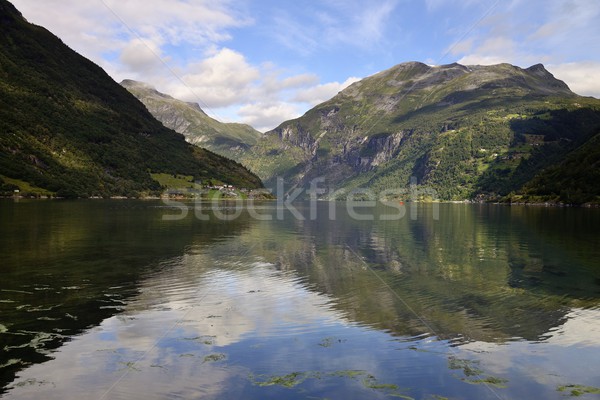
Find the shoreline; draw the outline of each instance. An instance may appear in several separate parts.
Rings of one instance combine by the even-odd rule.
[[[206,197],[196,198],[181,196],[155,196],[133,197],[117,196],[105,197],[88,197],[70,198],[51,196],[0,196],[0,200],[12,200],[16,201],[25,200],[38,200],[42,201],[53,200],[88,200],[92,201],[105,200],[129,200],[146,201],[167,200],[190,201],[245,201],[249,200],[254,201],[278,201],[276,197],[271,198],[265,197],[249,198],[227,197]],[[460,204],[483,205],[514,206],[548,207],[551,208],[585,208],[589,209],[600,208],[600,203],[592,203],[574,204],[555,202],[512,202],[490,201],[458,200],[422,201],[409,201],[402,201],[402,203],[441,204]],[[339,200],[317,199],[321,202],[334,202]],[[304,202],[310,200],[300,200]]]

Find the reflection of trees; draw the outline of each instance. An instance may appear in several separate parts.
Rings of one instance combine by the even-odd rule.
[[[430,206],[422,205],[418,220],[360,222],[342,218],[343,212],[336,221],[281,221],[276,229],[288,230],[290,225],[302,232],[306,240],[299,241],[296,236],[275,235],[278,239],[262,249],[267,260],[299,273],[318,290],[336,297],[338,308],[354,320],[402,335],[416,335],[432,331],[443,338],[461,338],[465,340],[501,341],[516,337],[537,340],[554,327],[562,323],[570,307],[595,305],[598,301],[597,274],[585,252],[590,250],[590,242],[581,239],[593,234],[594,223],[581,221],[589,217],[586,210],[563,210],[555,209],[465,205],[442,205],[439,222],[432,219]]]
[[[70,338],[120,311],[128,298],[137,293],[140,280],[158,266],[159,261],[181,255],[192,243],[198,246],[207,246],[223,238],[241,234],[250,224],[249,218],[243,216],[233,221],[198,221],[190,212],[188,218],[178,221],[162,221],[163,213],[177,213],[158,207],[161,203],[148,203],[123,201],[31,202],[12,203],[7,201],[0,208],[0,253],[2,257],[0,289],[0,322],[8,331],[0,334],[0,365],[11,364],[1,369],[0,387],[12,381],[16,372],[28,364],[49,360],[49,351],[57,348]],[[21,360],[17,364],[10,360]]]
[[[191,214],[182,221],[162,221],[163,209],[130,202],[57,202],[11,205],[1,208],[0,245],[3,256],[1,288],[15,292],[0,292],[0,299],[14,301],[0,303],[1,322],[9,331],[1,334],[2,364],[13,358],[36,364],[49,358],[45,351],[56,348],[76,334],[119,312],[124,304],[135,295],[140,308],[152,303],[147,297],[164,295],[156,288],[162,281],[168,289],[168,279],[191,280],[216,269],[249,268],[255,261],[266,261],[298,277],[298,284],[315,293],[326,293],[329,305],[350,320],[401,336],[414,336],[427,333],[460,342],[464,340],[501,341],[516,337],[537,341],[563,321],[570,307],[598,305],[598,270],[589,252],[598,251],[596,229],[599,217],[590,210],[572,210],[464,205],[441,205],[440,221],[432,220],[429,205],[419,205],[418,220],[360,222],[347,218],[340,209],[336,219],[251,221],[247,214],[231,221],[199,221]],[[21,363],[3,369],[2,382],[11,382]],[[228,308],[227,292],[210,300]],[[238,314],[233,313],[230,320],[218,321],[229,330]],[[304,303],[288,308],[300,314]],[[311,312],[318,314],[320,303],[315,300]],[[263,276],[259,274],[248,281],[253,284]],[[239,289],[248,294],[254,286]],[[38,349],[26,346],[36,341]],[[329,203],[319,203],[319,207],[329,207]],[[252,317],[245,324],[252,326]]]

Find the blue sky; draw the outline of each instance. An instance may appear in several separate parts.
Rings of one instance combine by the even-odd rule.
[[[432,64],[459,62],[465,64],[491,64],[506,62],[525,67],[541,62],[557,77],[566,81],[575,93],[600,97],[600,1],[590,0],[278,0],[12,0],[29,21],[46,27],[77,51],[100,65],[117,81],[127,78],[147,82],[159,90],[184,100],[198,102],[208,114],[220,120],[248,123],[263,131],[276,127],[281,122],[301,115],[315,105],[330,98],[353,82],[406,61],[420,61]]]

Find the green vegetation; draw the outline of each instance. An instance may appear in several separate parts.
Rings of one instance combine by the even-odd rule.
[[[33,194],[51,193],[59,197],[120,196],[134,197],[160,193],[163,188],[153,179],[148,171],[169,174],[191,175],[197,180],[215,179],[241,187],[254,188],[262,187],[260,180],[240,164],[188,144],[183,136],[166,128],[154,118],[138,100],[114,81],[99,67],[68,48],[59,39],[43,28],[28,23],[8,1],[0,0],[0,120],[0,173],[4,176],[2,191],[11,190],[13,184],[5,178],[16,180],[16,185]]]
[[[204,357],[204,363],[211,362],[216,362],[221,361],[226,359],[227,357],[225,354],[221,353],[214,353],[216,354],[211,354]]]
[[[320,380],[328,378],[348,378],[354,380],[361,378],[360,381],[363,387],[384,393],[390,396],[410,400],[414,398],[402,394],[398,385],[393,384],[379,383],[376,377],[364,371],[350,370],[340,370],[342,371],[326,372],[313,371],[303,372],[294,372],[284,375],[275,375],[271,376],[265,375],[250,375],[249,378],[253,385],[262,387],[273,386],[279,386],[290,389],[295,387],[310,379]]]
[[[458,359],[455,357],[450,357],[448,363],[450,369],[455,370],[462,370],[465,376],[469,377],[472,376],[476,376],[480,375],[484,372],[475,365],[479,365],[479,361],[468,360],[462,359]]]
[[[537,175],[531,181],[524,185],[521,197],[508,196],[508,200],[515,201],[529,201],[538,202],[548,199],[578,204],[589,202],[600,204],[600,132],[571,152],[561,161],[547,168]]]
[[[565,385],[557,387],[557,391],[562,392],[569,392],[570,396],[576,397],[581,396],[587,394],[600,394],[600,388],[596,387],[580,385],[570,384],[572,385]]]
[[[210,117],[195,103],[189,103],[175,99],[158,91],[147,84],[130,80],[125,80],[120,84],[140,100],[154,116],[166,126],[184,135],[188,142],[208,149],[216,153],[231,159],[237,158],[250,147],[257,143],[262,134],[250,126],[237,123],[222,123]]]
[[[296,372],[295,372],[281,376],[269,376],[271,377],[258,376],[259,380],[255,380],[254,376],[251,377],[253,384],[263,387],[268,386],[280,386],[288,388],[294,387],[303,382],[307,377],[307,373]],[[265,380],[260,380],[261,378],[265,378]]]
[[[405,63],[355,83],[330,100],[315,107],[300,118],[285,122],[262,138],[241,160],[261,177],[268,186],[274,186],[275,178],[281,175],[289,186],[296,184],[306,185],[314,178],[324,176],[328,185],[341,189],[369,188],[379,192],[389,189],[407,188],[413,176],[417,179],[418,189],[432,189],[441,200],[462,200],[549,201],[575,203],[600,202],[598,135],[600,131],[600,100],[575,95],[540,64],[524,69],[506,64],[468,67],[456,64],[434,67],[419,63]],[[430,194],[422,194],[421,200],[433,199]]]
[[[479,379],[463,379],[464,382],[472,384],[483,384],[496,387],[497,388],[506,388],[506,382],[508,382],[508,380],[501,378],[490,376]]]
[[[15,190],[19,190],[19,194],[21,195],[38,197],[41,196],[52,196],[56,193],[37,187],[33,186],[27,182],[18,179],[14,179],[6,177],[7,176],[0,175],[0,179],[3,183],[0,184],[0,196],[9,196],[15,194]]]
[[[119,364],[123,365],[123,366],[122,370],[135,371],[139,372],[140,370],[140,369],[136,367],[136,362],[130,361],[126,362],[119,362]]]
[[[163,173],[154,173],[150,176],[156,181],[163,187],[171,189],[190,188],[202,188],[194,182],[194,177],[190,175],[165,174]]]
[[[462,370],[464,376],[461,380],[470,384],[483,384],[493,386],[499,388],[505,388],[508,380],[492,376],[484,375],[484,371],[478,367],[480,361],[473,360],[459,359],[455,357],[451,356],[448,361],[448,367],[453,370]]]

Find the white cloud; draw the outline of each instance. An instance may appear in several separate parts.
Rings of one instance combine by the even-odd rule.
[[[459,58],[458,62],[462,64],[476,64],[487,65],[507,62],[524,67],[543,62],[560,79],[564,80],[575,93],[600,97],[600,75],[597,71],[600,63],[594,60],[600,48],[598,40],[600,36],[600,26],[597,22],[600,17],[600,3],[581,0],[574,0],[567,2],[550,2],[542,7],[537,2],[515,0],[499,7],[497,11],[480,23],[468,37],[449,49],[451,53]],[[431,0],[432,5],[437,4],[437,0]]]
[[[282,92],[291,91],[313,85],[318,84],[319,80],[319,77],[313,74],[301,74],[288,77],[282,78],[283,71],[271,71],[271,67],[264,68],[265,69],[260,95],[262,97],[268,97],[282,93]]]
[[[600,98],[600,62],[576,62],[572,63],[568,63],[552,65],[547,66],[548,70],[557,78],[562,80],[569,85],[570,89],[576,93],[581,95],[592,96]]]
[[[162,65],[162,61],[161,48],[154,43],[149,41],[143,41],[139,39],[133,39],[124,47],[120,55],[120,60],[123,65],[131,71],[140,72],[149,72]]]
[[[188,101],[199,101],[204,107],[213,108],[226,107],[238,103],[247,101],[253,84],[260,78],[260,72],[258,68],[249,64],[243,55],[230,49],[223,48],[213,55],[195,64],[187,66],[181,75],[181,81],[175,80],[168,90],[170,94],[177,98]]]
[[[505,37],[494,37],[486,39],[478,48],[478,52],[485,54],[497,54],[510,55],[514,53],[515,49],[515,43],[512,39]]]
[[[309,106],[328,99],[352,81],[321,83],[319,76],[311,73],[291,73],[272,63],[266,62],[254,64],[242,53],[227,47],[224,43],[230,39],[232,29],[253,24],[252,19],[241,13],[239,3],[228,0],[154,0],[150,6],[145,0],[90,0],[82,2],[78,0],[45,0],[42,7],[39,0],[14,0],[15,5],[29,21],[44,26],[63,39],[65,43],[101,66],[117,81],[128,78],[147,82],[159,90],[182,100],[197,102],[212,117],[222,120],[241,120],[261,130],[271,129],[287,119],[296,117]],[[370,7],[367,12],[354,13],[361,1],[349,2],[334,0],[329,9],[343,11],[343,19],[335,18],[336,28],[329,32],[329,41],[353,40],[359,36],[366,41],[379,38],[388,12],[398,0],[387,0],[377,7]],[[291,46],[312,49],[320,46],[325,26],[318,26],[312,30],[282,14],[280,21]],[[356,15],[347,31],[343,28],[352,15]],[[354,32],[352,37],[344,37],[345,32]],[[174,47],[183,50],[173,52]]]
[[[200,0],[192,2],[184,0],[153,0],[151,6],[144,0],[88,0],[84,1],[74,0],[45,0],[41,7],[39,0],[14,0],[13,2],[29,21],[47,27],[77,51],[97,62],[101,59],[103,53],[123,50],[133,38],[139,38],[161,45],[165,43],[176,44],[183,42],[200,47],[229,39],[228,29],[250,23],[248,19],[238,15],[228,1],[214,0]]]
[[[329,16],[329,21],[322,25],[324,29],[324,34],[323,39],[325,44],[330,45],[334,45],[340,43],[365,49],[373,49],[383,42],[388,25],[388,21],[399,0],[388,0],[376,2],[366,2],[358,0],[353,1],[332,2],[333,8],[332,12]]]
[[[342,83],[334,82],[323,84],[319,84],[315,86],[298,91],[296,95],[293,99],[294,101],[307,103],[313,106],[323,102],[331,98],[351,84],[360,80],[360,78],[352,77]]]
[[[446,51],[450,53],[450,54],[455,55],[462,54],[470,52],[473,47],[474,40],[473,38],[469,38],[458,42],[454,44]]]
[[[245,105],[241,107],[238,113],[242,118],[242,122],[251,125],[260,131],[265,132],[274,128],[284,121],[298,117],[300,114],[298,106],[288,102],[266,103],[259,102]]]
[[[272,21],[272,33],[282,45],[302,54],[307,55],[319,50],[330,49],[340,44],[364,50],[372,50],[383,43],[393,10],[397,7],[399,0],[385,0],[377,2],[367,2],[363,0],[331,0],[322,4],[321,8],[317,11],[309,7],[299,10],[301,17],[285,12],[278,12]]]
[[[270,130],[285,120],[297,117],[309,106],[325,101],[358,79],[353,77],[342,83],[336,82],[321,84],[318,76],[311,74],[301,74],[285,76],[283,70],[277,70],[272,64],[253,65],[240,53],[227,48],[223,48],[201,61],[176,71],[181,78],[180,80],[158,78],[151,83],[159,90],[181,100],[196,102],[211,116],[222,121],[232,121],[236,115],[241,122],[249,124],[262,131]],[[236,113],[231,111],[237,109]]]
[[[306,85],[315,84],[318,82],[318,77],[313,74],[302,74],[294,76],[283,79],[279,82],[279,86],[286,89],[291,88],[305,87]]]
[[[464,65],[492,65],[509,62],[511,62],[506,56],[484,55],[472,54],[461,58],[458,61],[458,63]]]

